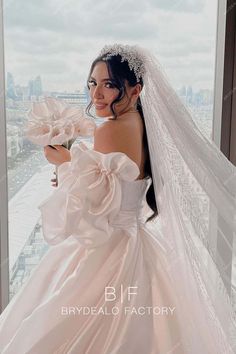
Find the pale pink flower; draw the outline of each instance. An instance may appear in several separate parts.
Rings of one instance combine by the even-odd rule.
[[[25,128],[25,134],[29,140],[36,144],[43,146],[50,145],[61,145],[73,140],[73,141],[79,136],[93,136],[96,124],[92,119],[86,117],[82,108],[70,106],[58,99],[51,97],[45,97],[44,101],[33,103],[32,108],[28,114],[29,119]]]

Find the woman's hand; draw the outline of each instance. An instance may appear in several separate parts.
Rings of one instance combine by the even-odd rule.
[[[50,163],[58,166],[65,162],[71,161],[71,158],[70,151],[64,147],[60,145],[53,145],[53,147],[52,147],[48,145],[44,147],[44,153],[46,158]]]
[[[53,173],[55,174],[55,178],[53,178],[51,179],[52,185],[53,187],[57,187],[58,185],[58,181],[56,176],[56,172],[54,171]]]

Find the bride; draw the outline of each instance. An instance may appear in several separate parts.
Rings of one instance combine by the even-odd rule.
[[[208,141],[200,132],[194,123],[190,114],[170,85],[157,59],[148,50],[135,46],[115,44],[103,48],[92,64],[87,83],[91,100],[87,110],[89,116],[91,107],[95,105],[96,115],[105,121],[95,129],[93,150],[81,142],[73,145],[70,151],[59,145],[44,147],[45,155],[49,162],[58,166],[58,185],[53,194],[40,205],[44,238],[51,246],[27,282],[2,313],[0,317],[0,352],[7,354],[23,353],[42,354],[62,353],[87,354],[207,354],[236,353],[236,324],[231,295],[228,289],[229,280],[220,254],[213,247],[210,241],[217,233],[219,240],[227,240],[236,232],[236,170],[212,142]]]

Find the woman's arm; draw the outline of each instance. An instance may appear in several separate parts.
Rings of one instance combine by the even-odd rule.
[[[48,145],[44,147],[44,153],[47,160],[51,163],[57,166],[58,166],[65,162],[71,161],[71,158],[70,151],[64,147],[60,145],[53,145],[53,147],[52,147]],[[56,177],[51,179],[52,185],[53,187],[57,187],[57,179]],[[53,173],[56,175],[56,172]]]

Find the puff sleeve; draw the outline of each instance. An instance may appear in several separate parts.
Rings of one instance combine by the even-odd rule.
[[[113,230],[112,226],[108,223],[116,216],[120,209],[122,193],[121,195],[121,180],[132,181],[138,177],[139,173],[138,165],[125,154],[120,152],[113,152],[105,154],[89,149],[84,143],[80,143],[71,147],[71,161],[63,163],[58,169],[58,177],[59,183],[57,189],[44,201],[37,207],[41,210],[43,235],[47,243],[54,245],[61,242],[70,236],[76,237],[83,246],[90,247],[96,247],[108,241]]]

